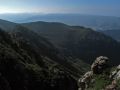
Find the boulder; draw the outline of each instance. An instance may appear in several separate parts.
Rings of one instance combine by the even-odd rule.
[[[104,69],[106,69],[109,65],[108,60],[109,62],[109,58],[104,56],[100,56],[99,58],[98,56],[91,66],[91,70],[92,70],[94,74],[101,74],[102,73]]]
[[[93,72],[91,71],[89,71],[83,75],[83,77],[78,80],[78,84],[80,88],[78,89],[81,90],[86,90],[88,88],[92,78],[93,74]]]

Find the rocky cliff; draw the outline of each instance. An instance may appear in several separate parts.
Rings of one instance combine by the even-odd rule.
[[[99,58],[98,56],[91,66],[91,71],[86,72],[82,77],[78,80],[79,90],[120,90],[120,65],[116,66],[113,67],[110,63],[110,59],[109,58],[104,56],[100,56]]]

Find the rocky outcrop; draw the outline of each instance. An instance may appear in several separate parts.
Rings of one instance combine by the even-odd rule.
[[[112,83],[110,85],[106,86],[105,90],[120,90],[119,86],[118,88],[118,83],[116,83],[120,81],[120,65],[119,65],[114,69],[116,70],[112,71],[111,75],[110,73],[110,78],[112,81]]]
[[[92,70],[94,74],[98,74],[102,73],[104,69],[106,69],[109,65],[108,61],[109,63],[109,58],[104,56],[100,56],[99,58],[98,56],[91,66],[91,70]]]
[[[78,80],[78,84],[80,88],[78,89],[81,90],[86,90],[84,89],[88,88],[89,85],[91,81],[93,74],[93,72],[91,71],[89,71],[83,75],[83,77]]]
[[[91,66],[91,71],[86,72],[82,77],[78,80],[79,90],[120,90],[119,85],[120,87],[119,82],[120,84],[120,65],[118,65],[115,69],[115,66],[113,71],[113,67],[110,67],[109,58],[104,56],[100,56],[99,58],[98,56]]]
[[[116,80],[120,79],[120,65],[118,65],[116,69],[111,73],[110,78]]]
[[[113,80],[111,84],[107,86],[106,86],[105,90],[119,90],[117,88],[117,84],[116,80]]]

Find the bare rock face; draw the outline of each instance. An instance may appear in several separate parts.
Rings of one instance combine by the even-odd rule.
[[[115,80],[113,80],[111,84],[107,86],[106,86],[105,90],[118,90],[117,87],[117,81]]]
[[[107,86],[106,86],[105,90],[120,90],[120,87],[119,89],[117,81],[120,80],[120,65],[118,65],[112,73],[111,72],[110,79],[113,80],[111,84]]]
[[[92,78],[93,74],[93,72],[91,71],[89,71],[83,75],[83,77],[78,80],[78,84],[80,88],[78,89],[81,90],[86,90],[88,88]]]
[[[110,78],[116,80],[120,79],[120,65],[118,65],[115,70],[111,73]]]
[[[116,79],[118,79],[116,80],[120,79],[120,65],[118,65],[116,71],[117,72],[115,78]]]
[[[78,81],[79,89],[77,90],[120,90],[120,65],[119,65],[116,67],[110,67],[109,60],[109,58],[104,56],[100,56],[99,58],[98,56],[91,66],[91,71],[86,72]]]
[[[115,80],[119,80],[120,78],[120,65],[118,65],[116,69],[111,73],[110,78]]]
[[[94,74],[101,74],[102,73],[104,69],[106,69],[109,65],[108,60],[109,62],[109,58],[104,56],[100,56],[99,58],[98,56],[91,66],[91,70],[92,70]]]
[[[104,69],[106,69],[109,65],[108,61],[109,61],[108,57],[102,56],[99,57],[98,56],[91,66],[91,71],[86,72],[78,81],[78,86],[81,87],[77,90],[88,90],[88,89],[90,85],[90,84],[95,82],[94,79],[93,75],[96,74],[101,74],[102,73]]]

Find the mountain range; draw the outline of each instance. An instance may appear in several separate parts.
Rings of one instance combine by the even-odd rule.
[[[77,26],[70,26],[65,24],[52,22],[34,22],[30,23],[23,23],[22,25],[27,28],[33,31],[34,31],[40,35],[46,38],[56,46],[62,52],[66,55],[70,55],[76,57],[74,58],[79,58],[83,60],[88,63],[91,63],[94,58],[101,55],[106,56],[113,58],[113,56],[115,60],[118,61],[119,57],[118,58],[117,54],[119,51],[119,43],[115,40],[110,37],[103,34],[99,32],[92,30],[93,29]],[[113,62],[116,63],[118,62]],[[103,51],[104,49],[104,53]],[[90,60],[88,59],[92,59]]]
[[[6,30],[2,29],[0,31],[0,89],[3,90],[41,90],[39,89],[46,90],[50,90],[48,89],[57,90],[55,89],[59,90],[63,89],[64,90],[77,90],[77,84],[75,79],[85,71],[85,69],[80,66],[77,62],[77,60],[72,61],[73,59],[61,54],[49,41],[26,28],[21,26],[22,25],[16,25],[13,30],[7,29]],[[83,62],[82,64],[87,65],[89,68],[89,65],[88,65]],[[7,24],[10,23],[9,21]]]
[[[116,65],[116,64],[120,63],[119,59],[120,59],[119,55],[120,51],[120,43],[108,36],[100,32],[95,31],[89,28],[87,28],[80,26],[73,26],[61,23],[55,22],[45,22],[37,21],[39,22],[19,23],[15,23],[3,20],[0,20],[0,75],[0,90],[50,90],[48,89],[57,90],[76,90],[78,89],[76,80],[84,73],[90,69],[90,65],[97,56],[101,56],[101,55],[109,57],[112,61],[111,60],[112,65]]]
[[[95,30],[119,30],[120,28],[120,17],[110,16],[105,16],[93,15],[77,14],[41,14],[37,13],[39,14],[29,13],[31,14],[27,13],[22,13],[24,14],[2,14],[0,15],[1,19],[12,21],[17,23],[21,23],[34,22],[39,21],[54,22],[60,22],[70,25],[74,25],[83,26],[94,29]]]

